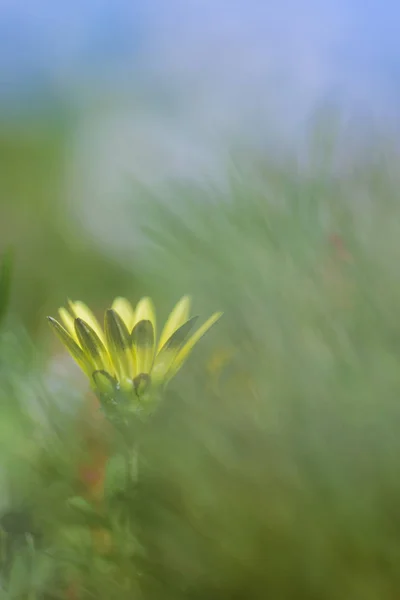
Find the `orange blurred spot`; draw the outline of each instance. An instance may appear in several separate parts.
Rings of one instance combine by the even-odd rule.
[[[339,259],[347,262],[352,260],[352,255],[347,249],[343,239],[338,233],[334,233],[329,236],[329,241],[335,250],[336,251],[336,255]]]
[[[88,402],[84,408],[82,418],[79,422],[79,426],[84,446],[84,450],[88,457],[87,461],[80,465],[78,469],[78,479],[83,489],[83,495],[89,502],[99,503],[103,500],[106,468],[109,455],[109,446],[108,437],[109,429],[107,421],[101,411],[100,405],[98,400],[94,394],[90,393],[88,397]]]

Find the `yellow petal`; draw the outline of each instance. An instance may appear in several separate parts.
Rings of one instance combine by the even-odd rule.
[[[153,364],[155,345],[155,336],[152,321],[143,319],[137,323],[133,329],[131,336],[133,345],[135,361],[135,374],[137,375],[150,373]]]
[[[189,334],[193,328],[198,318],[197,316],[194,316],[174,331],[157,355],[155,359],[152,371],[152,379],[156,382],[161,382],[165,377],[172,365],[180,349],[183,345]]]
[[[55,319],[51,317],[47,317],[50,324],[59,338],[66,347],[69,352],[73,358],[87,375],[90,377],[93,370],[91,362],[88,359],[83,351],[74,340],[70,335],[66,329]]]
[[[64,307],[60,307],[58,312],[59,312],[60,317],[66,329],[73,339],[78,343],[79,343],[76,335],[74,322],[74,318]]]
[[[109,357],[106,349],[102,341],[92,327],[81,318],[77,318],[75,321],[75,329],[81,348],[90,359],[94,366],[94,370],[99,370],[112,371]]]
[[[113,301],[112,308],[114,310],[118,313],[121,318],[124,322],[130,332],[134,324],[135,312],[130,302],[126,299],[122,297],[118,297]]]
[[[148,297],[143,297],[138,303],[136,307],[135,312],[133,327],[138,323],[143,320],[150,321],[152,325],[155,339],[156,335],[156,319],[154,306],[152,300]]]
[[[179,351],[168,373],[168,379],[169,379],[176,374],[189,355],[195,345],[205,334],[219,319],[222,315],[222,312],[217,312],[212,315],[189,339],[183,346]]]
[[[108,348],[114,367],[119,379],[133,377],[133,357],[131,337],[125,323],[118,313],[112,309],[106,310],[105,321],[105,332]]]
[[[72,312],[75,318],[78,318],[84,321],[92,328],[103,343],[105,342],[104,334],[100,325],[98,321],[91,310],[82,302],[78,301],[73,302],[69,300],[69,305]]]
[[[158,352],[162,348],[175,331],[180,327],[187,321],[189,317],[190,305],[191,301],[189,296],[183,296],[179,301],[174,308],[170,314],[166,322],[161,334],[158,346]]]

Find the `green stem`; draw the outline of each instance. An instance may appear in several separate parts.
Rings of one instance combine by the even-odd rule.
[[[128,446],[126,449],[125,457],[126,471],[126,483],[128,490],[132,483],[138,481],[138,450],[137,446],[132,447]]]

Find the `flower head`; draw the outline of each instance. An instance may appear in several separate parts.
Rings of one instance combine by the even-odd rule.
[[[97,390],[112,395],[114,390],[135,391],[138,396],[150,384],[165,384],[176,374],[189,355],[196,343],[220,317],[222,313],[215,313],[200,327],[192,333],[198,317],[189,317],[190,307],[190,297],[184,296],[173,308],[157,340],[155,309],[149,297],[141,298],[135,310],[126,298],[115,298],[111,308],[106,310],[103,329],[91,310],[81,302],[69,302],[69,309],[59,308],[60,322],[51,317],[47,318],[59,337],[75,360],[92,381]]]

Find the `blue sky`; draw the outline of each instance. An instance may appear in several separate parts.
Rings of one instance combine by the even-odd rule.
[[[265,106],[279,107],[287,113],[294,104],[304,110],[331,96],[341,103],[383,113],[396,112],[400,93],[400,39],[398,32],[400,5],[394,0],[263,0],[61,0],[0,0],[0,101],[10,100],[29,105],[33,90],[46,92],[51,97],[67,97],[84,82],[86,86],[113,86],[134,89],[138,75],[160,89],[176,89],[182,104],[204,106],[210,111],[232,113],[232,119],[239,112],[258,114]]]

